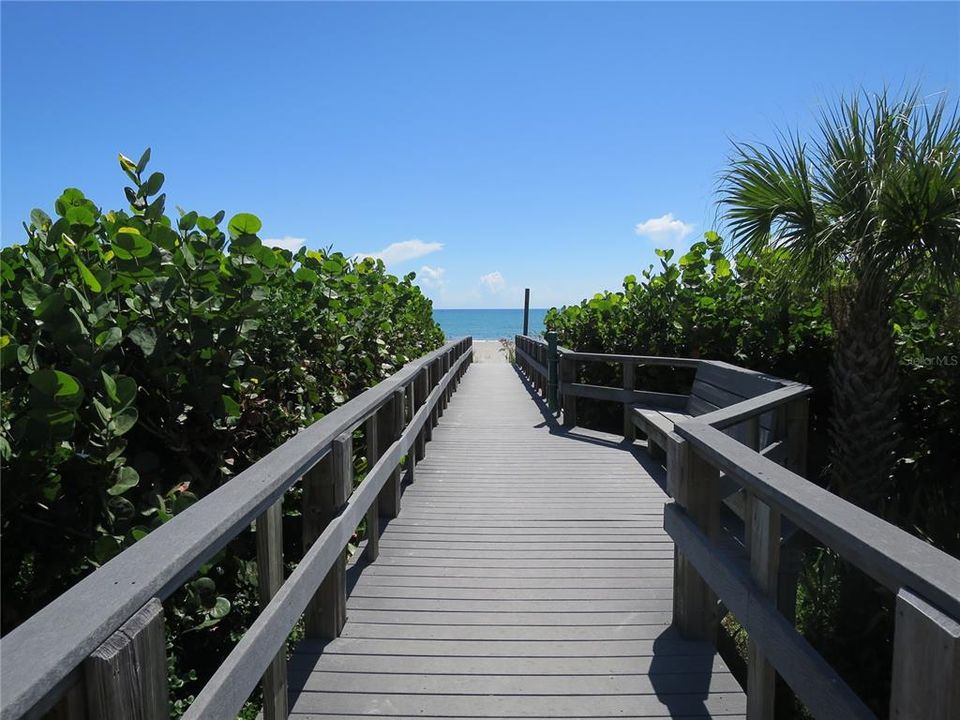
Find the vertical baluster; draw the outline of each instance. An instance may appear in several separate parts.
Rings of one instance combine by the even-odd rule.
[[[576,396],[567,392],[563,392],[562,396],[563,412],[563,427],[575,427],[577,424],[577,400]],[[561,383],[561,392],[567,386],[576,382],[576,362],[571,357],[563,356],[560,363]]]
[[[400,438],[404,427],[404,390],[395,390],[390,403],[383,408],[384,423],[382,427],[382,434],[384,449]],[[384,515],[388,518],[395,518],[399,514],[401,505],[402,476],[398,465],[391,473],[381,492],[381,508]]]
[[[128,620],[84,661],[83,668],[88,717],[100,720],[169,720],[169,707],[167,676],[166,645],[162,605],[157,598],[153,598]]]
[[[960,621],[947,615],[908,589],[903,587],[897,595],[894,641],[893,672],[890,707],[890,720],[956,720],[960,715]]]
[[[756,497],[752,497],[748,505],[748,514],[745,519],[751,528],[749,546],[751,574],[760,589],[776,604],[777,597],[781,518],[779,512],[771,508]],[[775,697],[776,675],[773,667],[759,650],[752,638],[748,638],[748,658],[747,717],[753,720],[760,720],[773,717]]]
[[[282,497],[256,519],[256,537],[259,599],[261,608],[266,606],[280,588],[284,579],[283,559],[282,512],[283,499]],[[286,720],[288,713],[288,697],[286,647],[282,647],[273,660],[262,678],[263,698],[263,720]]]
[[[626,440],[633,442],[636,438],[636,429],[633,420],[633,402],[625,398],[623,405],[623,420],[624,436]],[[626,391],[631,391],[635,389],[635,385],[636,367],[635,363],[627,361],[623,363],[623,389]]]
[[[697,455],[685,440],[668,435],[667,451],[668,465],[668,490],[672,490],[675,501],[710,539],[715,539],[717,535],[718,519],[718,471]],[[715,594],[683,555],[675,549],[674,578],[674,621],[682,636],[689,639],[706,640],[715,643],[720,618]]]
[[[352,491],[353,481],[352,450],[352,433],[345,432],[333,441],[330,453],[313,468],[304,478],[304,514],[303,527],[305,548],[309,548],[333,518],[340,514]],[[346,621],[345,553],[341,553],[339,558],[323,580],[305,612],[305,636],[311,639],[334,639],[339,636]]]
[[[367,561],[372,562],[376,560],[379,555],[380,525],[380,502],[383,491],[373,501],[366,514],[366,530],[367,542],[364,556]],[[376,411],[366,420],[365,425],[366,457],[368,472],[372,470],[374,466],[379,459],[382,451],[378,416],[384,413],[384,407]]]

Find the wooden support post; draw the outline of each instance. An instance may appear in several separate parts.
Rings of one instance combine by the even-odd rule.
[[[524,297],[523,331],[524,336],[528,335],[529,331],[529,311],[530,289],[526,287]]]
[[[636,438],[636,429],[633,421],[632,406],[630,402],[625,401],[623,404],[623,420],[624,436],[626,440],[633,442]],[[635,386],[636,365],[632,362],[623,362],[623,389],[629,391],[634,390]]]
[[[431,392],[440,385],[442,373],[441,360],[437,359],[431,365]],[[440,407],[440,399],[439,396],[430,415],[433,428],[437,426],[439,421]],[[431,439],[432,441],[432,432]]]
[[[259,601],[261,608],[265,607],[280,588],[284,580],[282,523],[283,519],[283,498],[281,497],[256,520],[256,535]],[[263,698],[263,720],[286,720],[288,715],[288,693],[286,648],[282,647],[274,658],[262,678]]]
[[[404,427],[404,394],[403,390],[396,390],[393,395],[391,402],[383,408],[383,412],[387,420],[383,427],[383,445],[384,449],[400,438]],[[381,492],[381,508],[384,515],[389,518],[395,518],[399,514],[401,506],[402,476],[399,465],[392,472]]]
[[[406,416],[403,425],[403,429],[411,422],[415,413],[415,389],[416,379],[406,386],[405,391]],[[415,472],[416,438],[414,442],[407,452],[405,461],[407,474],[409,483],[415,482]]]
[[[43,720],[87,720],[87,702],[84,682],[80,680],[64,692],[50,711],[43,715]]]
[[[748,514],[744,521],[751,527],[749,548],[751,575],[758,586],[775,604],[777,599],[781,526],[781,514],[753,496],[748,504]],[[773,667],[759,650],[753,639],[748,639],[748,651],[747,716],[749,720],[763,720],[774,717],[776,674]]]
[[[417,374],[414,386],[415,388],[415,410],[418,411],[424,404],[427,394],[428,383],[427,368],[424,368]],[[415,459],[417,463],[425,458],[426,426],[424,425],[417,436],[415,446]]]
[[[84,661],[83,670],[86,692],[88,717],[100,720],[169,720],[169,706],[167,675],[166,644],[162,605],[158,598],[152,598]]]
[[[373,501],[366,514],[366,546],[364,557],[369,562],[375,561],[379,555],[380,525],[380,509],[381,499],[379,495]],[[385,412],[385,408],[381,408],[366,420],[365,425],[366,457],[368,473],[372,469],[380,457],[382,451],[378,417]]]
[[[577,413],[576,396],[568,393],[562,393],[563,417],[563,427],[575,427],[577,424]],[[576,361],[570,358],[564,357],[560,361],[561,389],[565,386],[576,382]]]
[[[802,477],[806,477],[807,465],[809,421],[809,399],[805,397],[794,401],[785,408],[786,417],[784,423],[784,428],[786,447],[786,454],[785,467]]]
[[[333,518],[342,512],[353,487],[352,434],[346,431],[333,441],[330,453],[304,477],[304,507],[303,518],[304,548],[309,548]],[[305,611],[305,636],[310,639],[332,640],[338,637],[346,621],[345,553],[341,554],[320,585]]]
[[[711,540],[716,537],[718,525],[718,486],[719,472],[693,452],[688,443],[681,438],[671,439],[668,443],[668,488],[673,490],[675,501]],[[675,549],[674,576],[674,622],[683,638],[705,640],[715,644],[720,620],[716,596],[691,563]],[[671,443],[677,446],[670,449]]]
[[[760,433],[759,415],[746,420],[738,430],[745,445],[755,451],[759,451]],[[738,492],[743,493],[743,513],[742,518],[744,526],[744,545],[749,556],[753,527],[751,520],[751,505],[753,498],[752,494],[742,489]]]
[[[434,377],[435,373],[433,363],[426,365],[426,380],[425,391],[422,402],[426,403],[427,399],[432,392],[434,385]],[[424,425],[424,439],[426,443],[432,441],[432,430],[434,426],[433,419],[434,409],[430,409],[428,416]]]
[[[547,397],[549,409],[554,413],[558,411],[559,407],[559,356],[557,346],[557,336],[555,331],[548,331],[546,334],[547,348]]]
[[[954,720],[960,716],[960,621],[947,615],[906,588],[902,588],[897,595],[894,641],[893,671],[889,717],[893,720]]]

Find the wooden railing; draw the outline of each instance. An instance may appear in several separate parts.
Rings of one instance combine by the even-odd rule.
[[[673,500],[664,507],[664,527],[675,543],[673,622],[684,637],[716,642],[719,622],[728,609],[748,634],[747,679],[747,714],[750,719],[773,718],[776,673],[816,718],[874,718],[874,714],[795,628],[795,557],[787,573],[782,565],[791,538],[803,531],[896,595],[892,688],[888,715],[899,720],[955,720],[960,717],[960,561],[805,479],[808,387],[784,381],[780,387],[723,408],[678,422],[666,448],[667,489]],[[634,366],[654,364],[698,368],[710,360],[574,352],[534,338],[516,337],[518,364],[534,386],[544,391],[551,366],[558,367],[564,426],[576,426],[576,397],[585,397],[624,404],[624,436],[633,439],[632,404],[662,400],[660,395],[633,388]],[[623,388],[602,387],[577,383],[577,364],[585,362],[622,363]],[[721,516],[734,509],[743,521],[739,536],[733,538]],[[762,417],[771,431],[761,433]]]
[[[229,542],[255,522],[261,613],[187,710],[186,719],[234,719],[257,684],[262,682],[265,720],[287,718],[286,640],[303,615],[307,638],[337,638],[345,621],[345,548],[364,516],[369,527],[365,551],[372,562],[378,556],[379,516],[395,517],[400,509],[402,471],[412,480],[416,462],[424,457],[425,445],[472,357],[472,339],[455,341],[405,366],[401,371],[341,406],[104,565],[0,640],[0,719],[38,718],[50,710],[55,718],[101,720],[165,720],[168,716],[167,669],[162,602]],[[281,522],[283,495],[299,480],[303,488],[303,558],[284,581]],[[365,478],[354,488],[352,436],[363,425],[369,466]]]

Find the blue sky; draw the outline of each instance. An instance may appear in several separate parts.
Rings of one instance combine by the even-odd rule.
[[[153,169],[165,172],[168,203],[203,212],[254,212],[264,220],[263,236],[354,253],[380,253],[397,274],[415,270],[438,307],[517,307],[527,286],[535,306],[575,302],[653,263],[655,246],[685,246],[716,225],[715,186],[733,140],[773,140],[776,127],[809,127],[820,104],[842,92],[920,82],[925,91],[957,94],[960,77],[960,3],[907,3],[336,3],[2,3],[2,243],[18,242],[31,207],[49,209],[64,187],[77,186],[104,208],[122,208],[124,178],[115,161],[118,151],[134,157],[150,145]]]

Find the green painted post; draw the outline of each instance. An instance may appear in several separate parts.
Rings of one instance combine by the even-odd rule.
[[[548,405],[551,410],[556,412],[559,406],[558,389],[558,372],[559,356],[557,348],[557,336],[555,331],[548,331],[545,335],[548,347],[547,358],[547,393]]]

